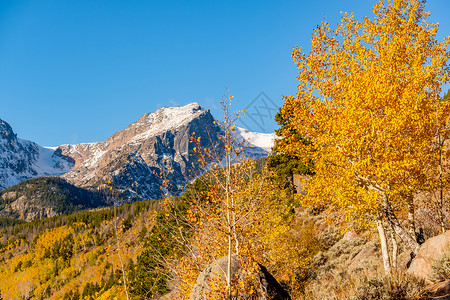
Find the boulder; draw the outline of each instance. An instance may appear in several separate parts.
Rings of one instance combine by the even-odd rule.
[[[427,280],[432,270],[432,265],[433,261],[437,259],[443,255],[450,247],[450,231],[447,232],[429,239],[422,245],[418,253],[411,263],[407,271],[409,273],[415,276],[420,277]]]
[[[375,244],[371,243],[368,243],[363,247],[361,251],[349,261],[348,268],[350,270],[362,269],[367,270],[371,267],[376,266],[379,264],[380,258],[380,254]]]
[[[248,299],[263,300],[267,299],[282,300],[291,299],[289,295],[276,280],[267,270],[264,266],[259,265],[259,272],[245,276],[242,268],[240,258],[236,255],[232,255],[231,267],[232,273],[236,275],[238,283],[243,281],[246,282],[244,288],[247,291],[253,288],[253,292],[249,295],[246,291],[242,292],[243,289],[239,288],[239,292],[233,299]],[[211,295],[207,296],[211,291],[211,285],[220,286],[223,288],[218,292],[225,296],[227,261],[227,257],[225,256],[218,259],[206,267],[200,274],[197,279],[190,296],[190,300],[210,299]]]
[[[410,266],[413,259],[414,259],[414,255],[413,252],[408,249],[406,249],[406,250],[400,253],[398,257],[397,264],[398,269],[406,272],[409,267]]]

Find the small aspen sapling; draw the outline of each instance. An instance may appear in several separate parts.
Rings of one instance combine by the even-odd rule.
[[[222,134],[218,137],[222,145],[221,150],[212,150],[201,146],[201,138],[194,133],[191,137],[191,141],[198,157],[199,164],[207,170],[206,174],[196,180],[203,180],[204,190],[192,195],[187,217],[193,234],[184,254],[177,262],[175,267],[179,281],[180,294],[188,298],[199,274],[209,265],[222,257],[227,257],[226,268],[209,282],[209,286],[204,296],[209,299],[247,299],[257,291],[252,276],[259,271],[259,264],[267,259],[266,250],[267,246],[278,234],[282,234],[287,230],[280,215],[284,212],[282,202],[278,200],[275,189],[267,178],[265,171],[257,172],[255,168],[255,162],[245,157],[246,141],[237,141],[233,133],[236,129],[236,120],[240,114],[232,114],[228,111],[233,97],[227,94],[221,102],[224,113],[223,121],[216,121],[222,129]],[[232,261],[235,256],[239,261],[241,271],[233,274]]]

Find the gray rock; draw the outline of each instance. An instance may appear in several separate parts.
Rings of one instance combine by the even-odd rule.
[[[353,240],[358,237],[358,235],[352,231],[350,230],[348,230],[344,235],[342,238],[342,240],[346,241],[350,241]]]
[[[361,251],[357,252],[359,253],[351,259],[348,265],[348,269],[350,270],[361,269],[361,268],[366,270],[371,266],[375,266],[379,264],[380,258],[380,254],[376,247],[373,243],[369,243],[363,247]]]
[[[241,269],[241,263],[237,255],[233,255],[231,266],[232,274],[236,274],[236,282],[245,281],[248,289],[251,285],[254,291],[251,295],[239,290],[237,295],[235,295],[233,299],[250,299],[261,300],[269,299],[280,300],[291,299],[289,295],[276,280],[267,270],[264,266],[259,265],[260,271],[245,278]],[[191,293],[190,298],[192,300],[210,299],[207,294],[211,292],[210,286],[211,282],[221,282],[225,288],[226,284],[227,256],[218,259],[205,268],[198,277]],[[225,293],[225,289],[219,292]]]

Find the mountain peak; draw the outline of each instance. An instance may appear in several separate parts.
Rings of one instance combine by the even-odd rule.
[[[203,109],[198,103],[194,102],[183,106],[163,107],[152,113],[149,113],[148,116],[150,122],[153,123],[156,121],[173,121],[165,127],[175,126],[180,123],[187,119],[189,119],[193,116],[197,116],[199,112],[203,112]]]
[[[197,103],[191,103],[185,106],[171,107],[163,107],[152,113],[147,113],[141,116],[138,120],[127,127],[115,133],[105,141],[97,144],[83,144],[59,147],[63,154],[72,157],[76,162],[74,168],[62,176],[70,182],[81,187],[95,188],[103,185],[108,179],[124,192],[129,193],[130,197],[151,198],[160,198],[160,192],[161,178],[154,174],[160,174],[162,169],[168,168],[173,170],[171,185],[175,188],[185,185],[193,173],[201,173],[197,160],[192,155],[193,146],[190,142],[190,138],[195,131],[201,138],[202,146],[221,152],[219,137],[220,129],[215,123],[213,117],[208,109],[204,109]]]
[[[168,130],[173,130],[190,122],[194,119],[205,113],[209,113],[209,110],[204,110],[198,103],[194,102],[184,106],[168,107],[163,107],[152,113],[145,114],[136,122],[132,124],[124,130],[138,132],[140,133],[134,136],[133,140],[138,141],[160,133],[170,131]]]
[[[0,139],[2,140],[6,140],[9,142],[16,140],[16,136],[13,131],[11,126],[6,122],[1,119],[0,120]]]
[[[197,102],[193,102],[183,106],[175,106],[163,107],[154,112],[154,114],[168,112],[168,113],[173,112],[181,113],[184,112],[188,114],[189,113],[194,113],[200,110],[204,110],[203,109],[200,104],[197,103]]]

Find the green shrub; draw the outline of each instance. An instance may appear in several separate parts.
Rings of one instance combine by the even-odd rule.
[[[437,281],[437,282],[446,280],[450,278],[450,249],[448,249],[446,253],[439,258],[434,261],[432,265],[432,272],[429,277],[432,281]]]

